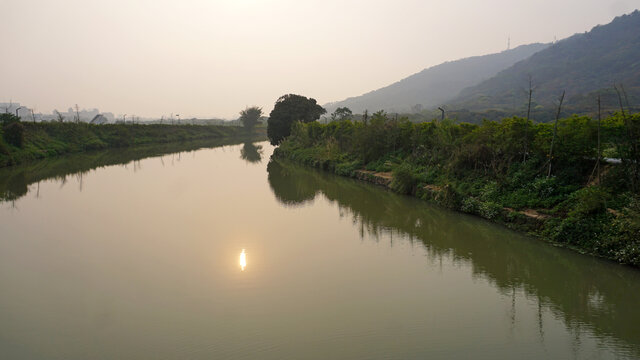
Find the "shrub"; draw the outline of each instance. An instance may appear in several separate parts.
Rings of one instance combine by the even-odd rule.
[[[0,154],[5,155],[9,155],[10,153],[8,149],[4,143],[4,141],[0,141]]]
[[[606,209],[607,203],[611,196],[609,192],[602,188],[597,186],[590,186],[576,191],[571,197],[575,199],[576,203],[573,209],[570,211],[569,216],[586,215],[601,212]]]
[[[479,213],[480,203],[478,200],[473,197],[468,196],[464,198],[461,203],[461,207],[460,210],[467,213],[473,214],[477,214]]]
[[[339,175],[346,176],[353,176],[353,173],[360,168],[361,164],[357,159],[356,161],[341,163],[336,165],[335,168],[335,173]]]
[[[398,166],[393,170],[393,179],[391,183],[391,188],[395,191],[402,194],[411,194],[413,191],[417,183],[417,178],[413,172],[413,168],[410,164],[405,162]]]
[[[636,195],[631,200],[628,206],[623,209],[622,215],[616,217],[613,223],[616,233],[612,238],[612,242],[617,245],[613,253],[614,258],[618,261],[637,266],[640,266],[640,198]]]
[[[487,219],[492,219],[496,218],[500,214],[502,210],[502,206],[493,202],[482,202],[479,210],[479,214],[483,217]]]
[[[3,127],[3,137],[5,141],[9,144],[17,147],[22,148],[24,141],[24,131],[25,131],[24,127],[21,123],[17,122],[11,122]]]
[[[610,221],[607,214],[600,214],[597,216],[571,216],[561,221],[559,225],[552,230],[551,239],[556,242],[573,245],[577,245],[586,250],[593,251],[595,247],[600,247],[598,240],[607,230]]]

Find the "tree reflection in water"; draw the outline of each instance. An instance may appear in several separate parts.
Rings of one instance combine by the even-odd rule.
[[[359,227],[362,238],[367,233],[377,239],[384,238],[395,241],[403,238],[413,242],[418,241],[427,251],[428,261],[436,264],[444,258],[455,264],[470,267],[473,276],[486,279],[504,295],[512,297],[513,302],[511,318],[516,319],[515,306],[516,292],[537,303],[538,331],[544,342],[543,311],[551,311],[557,319],[561,319],[572,333],[578,334],[588,329],[600,339],[621,343],[635,356],[640,356],[640,306],[640,272],[636,269],[585,256],[532,239],[481,219],[439,208],[417,199],[398,195],[376,186],[284,162],[271,161],[268,166],[268,181],[277,200],[288,206],[303,206],[312,202],[318,194],[323,194],[329,201],[337,203],[341,214],[351,215]]]
[[[261,162],[263,150],[261,145],[257,145],[253,143],[249,142],[245,142],[241,150],[240,151],[241,155],[241,159],[242,159],[250,163],[257,163]]]
[[[48,179],[58,179],[63,186],[66,182],[68,176],[77,176],[80,182],[85,175],[95,169],[113,165],[125,165],[133,163],[133,172],[140,170],[140,164],[139,160],[150,157],[160,156],[168,154],[178,154],[178,162],[182,152],[191,152],[203,148],[210,148],[227,145],[242,143],[243,139],[215,139],[200,141],[154,145],[82,153],[57,157],[10,167],[0,168],[0,203],[15,201],[29,193],[29,185]],[[257,156],[261,158],[261,147],[256,147]],[[164,160],[160,158],[164,167]],[[173,165],[175,157],[172,157]],[[255,159],[254,153],[251,158]]]

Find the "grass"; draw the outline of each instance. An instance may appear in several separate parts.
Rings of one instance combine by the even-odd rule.
[[[230,126],[176,125],[154,124],[147,125],[135,124],[119,124],[93,125],[85,123],[69,123],[47,122],[37,123],[21,122],[23,129],[23,138],[20,146],[16,146],[16,141],[8,142],[5,135],[6,127],[0,127],[0,167],[4,167],[23,163],[31,160],[42,159],[61,155],[113,148],[120,148],[156,144],[160,144],[256,135],[264,133],[264,128],[259,128],[249,135],[244,128]]]

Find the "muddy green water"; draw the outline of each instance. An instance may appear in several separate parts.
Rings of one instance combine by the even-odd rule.
[[[0,359],[631,359],[640,357],[640,271],[559,249],[473,217],[450,212],[412,198],[395,195],[378,187],[288,164],[268,162],[272,149],[267,143],[228,146],[162,155],[121,151],[84,155],[0,170]]]

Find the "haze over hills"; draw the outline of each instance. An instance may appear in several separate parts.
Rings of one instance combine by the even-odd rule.
[[[591,31],[564,39],[501,72],[494,77],[463,90],[458,97],[450,102],[451,108],[478,111],[494,110],[508,112],[526,106],[530,75],[532,80],[534,90],[533,94],[534,108],[547,113],[553,108],[562,92],[567,91],[563,107],[568,111],[582,113],[593,112],[596,107],[596,92],[603,95],[603,106],[610,110],[615,109],[619,103],[613,87],[614,83],[623,85],[629,97],[629,105],[638,107],[640,98],[640,13],[637,9],[633,13],[615,18],[610,24],[593,27]]]
[[[488,55],[471,57],[445,63],[428,68],[388,86],[370,92],[363,95],[324,105],[329,114],[339,107],[348,107],[355,113],[360,113],[365,110],[374,111],[382,109],[391,112],[418,112],[422,109],[438,106],[458,95],[462,89],[474,85],[495,75],[499,72],[543,49],[547,48],[550,44],[536,44],[525,45],[498,53]]]

